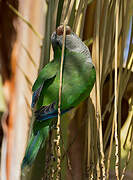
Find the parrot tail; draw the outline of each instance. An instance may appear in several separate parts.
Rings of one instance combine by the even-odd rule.
[[[47,126],[43,128],[36,133],[35,135],[33,132],[29,141],[29,143],[27,147],[23,161],[21,167],[22,171],[26,166],[30,166],[35,159],[40,148],[43,143],[46,139],[48,135],[49,130],[49,126]]]

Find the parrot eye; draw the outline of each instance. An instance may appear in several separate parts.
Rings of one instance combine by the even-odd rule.
[[[59,36],[63,35],[64,30],[64,26],[62,25],[60,25],[56,30],[56,34]],[[66,35],[70,35],[72,31],[70,27],[71,26],[66,26]]]

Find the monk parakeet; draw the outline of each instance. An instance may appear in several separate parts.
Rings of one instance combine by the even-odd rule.
[[[51,40],[54,53],[54,59],[45,66],[39,74],[32,88],[33,93],[31,106],[34,110],[35,120],[32,127],[32,131],[31,135],[22,164],[22,168],[28,165],[31,165],[35,158],[41,146],[44,142],[48,136],[51,124],[53,119],[57,118],[58,114],[59,85],[60,83],[60,69],[62,49],[63,34],[64,28],[61,24],[51,36]],[[77,35],[73,32],[69,26],[66,26],[66,31],[65,50],[63,70],[62,86],[61,107],[61,114],[65,113],[73,108],[78,105],[88,97],[92,89],[96,79],[96,74],[94,66],[92,62],[91,56],[88,48]]]

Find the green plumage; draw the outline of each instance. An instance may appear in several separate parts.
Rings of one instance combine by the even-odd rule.
[[[61,105],[61,109],[65,110],[76,106],[83,100],[87,97],[88,97],[93,86],[95,81],[95,71],[94,66],[90,63],[86,63],[86,61],[85,57],[81,54],[73,52],[66,52],[64,62],[63,77],[62,90]],[[43,94],[40,99],[41,103],[39,103],[39,107],[43,105],[44,106],[46,106],[54,102],[56,102],[56,109],[58,105],[59,90],[60,78],[60,59],[56,56],[55,59],[47,65],[43,69],[39,75],[33,87],[33,91],[37,89],[41,84],[39,83],[44,83],[44,76],[48,84],[52,77],[53,81],[48,87],[44,86],[43,91],[42,89]]]
[[[60,74],[61,52],[61,47],[57,45],[58,46],[54,46],[54,60],[49,63],[43,68],[33,86],[32,90],[35,92],[42,86],[39,96],[34,96],[37,97],[36,110],[39,110],[44,107],[54,104],[51,111],[43,112],[40,117],[40,121],[35,120],[33,127],[32,133],[26,152],[25,156],[23,161],[22,168],[26,166],[31,164],[35,158],[42,143],[47,138],[51,122],[52,115],[56,113],[57,114],[59,94]],[[65,48],[64,64],[63,69],[62,89],[61,104],[61,111],[64,112],[76,106],[88,97],[92,89],[95,82],[96,76],[95,69],[92,63],[88,59],[85,53],[81,53],[78,51],[71,51],[67,48]],[[78,39],[79,43],[81,41],[83,45],[86,48],[82,41]],[[48,118],[44,118],[48,114]],[[54,106],[54,111],[53,109]]]

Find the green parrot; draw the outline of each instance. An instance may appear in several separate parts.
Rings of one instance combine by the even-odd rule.
[[[35,119],[34,123],[33,123],[31,135],[25,154],[22,164],[22,169],[27,166],[30,166],[35,159],[40,148],[45,141],[48,136],[51,126],[53,119],[57,118],[58,114],[59,87],[60,81],[60,69],[62,49],[63,34],[64,28],[61,24],[51,36],[51,40],[54,53],[54,59],[45,66],[39,74],[32,88],[33,93],[31,106],[34,111]],[[91,56],[88,48],[77,35],[73,32],[69,26],[66,26],[66,31],[65,50],[63,70],[62,87],[61,104],[60,109],[61,107],[61,114],[65,113],[78,105],[88,97],[92,89],[96,79],[96,74],[94,66],[92,62]]]

